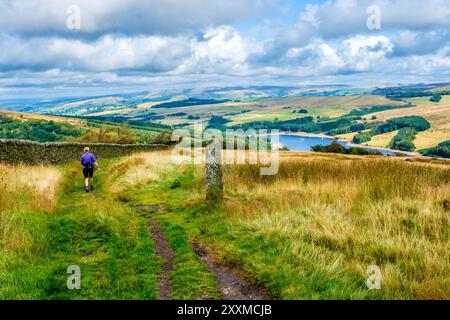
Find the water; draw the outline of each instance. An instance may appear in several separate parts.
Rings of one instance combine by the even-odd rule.
[[[325,146],[330,144],[334,141],[336,141],[334,138],[318,137],[303,136],[284,134],[279,134],[279,143],[287,147],[292,151],[296,151],[311,152],[311,147],[317,145]],[[393,151],[382,149],[371,148],[366,150],[376,150],[387,156],[391,156],[400,155]],[[338,143],[345,147],[345,148],[349,148],[349,141],[337,140]]]

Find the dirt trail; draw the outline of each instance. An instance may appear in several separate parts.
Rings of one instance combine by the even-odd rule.
[[[194,241],[191,245],[193,250],[199,257],[202,262],[211,273],[215,276],[219,289],[224,300],[269,300],[273,299],[269,293],[265,288],[259,287],[252,284],[239,272],[221,264],[202,246]],[[174,251],[170,246],[157,220],[151,215],[162,210],[159,206],[136,206],[135,210],[142,213],[149,221],[150,232],[155,244],[156,254],[165,260],[165,262],[162,268],[158,285],[161,300],[171,300],[171,290],[170,275],[174,268],[173,262],[174,256]]]
[[[149,220],[149,226],[150,232],[154,242],[156,254],[164,260],[164,264],[162,266],[158,285],[159,297],[160,300],[171,300],[171,290],[170,275],[174,268],[173,263],[174,253],[167,240],[162,229],[161,228],[158,221],[150,214],[160,211],[160,208],[156,206],[138,206],[134,209],[143,213]]]
[[[219,263],[210,255],[206,249],[196,242],[192,242],[192,247],[194,251],[200,258],[210,272],[214,274],[217,282],[220,288],[219,288],[224,300],[271,300],[273,299],[269,293],[265,288],[259,287],[252,284],[241,274],[237,271],[230,268]]]

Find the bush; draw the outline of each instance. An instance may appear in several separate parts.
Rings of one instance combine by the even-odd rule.
[[[97,129],[92,128],[87,131],[83,136],[78,139],[80,142],[97,143],[127,144],[134,144],[138,142],[138,138],[133,130],[128,127],[130,126],[126,123],[124,123],[119,126],[111,126],[103,125]]]
[[[406,151],[414,151],[416,148],[413,141],[414,141],[416,133],[416,130],[413,128],[405,128],[400,130],[398,134],[393,138],[390,144],[390,148],[397,150]]]
[[[433,157],[450,158],[450,140],[446,141],[433,148],[428,149],[423,152],[424,155],[428,156]]]
[[[437,103],[441,101],[442,98],[441,95],[437,94],[435,95],[433,95],[430,99],[431,102],[437,102]]]
[[[317,145],[312,147],[312,151],[316,152],[333,153],[345,154],[360,155],[381,155],[381,153],[375,150],[368,150],[361,148],[346,148],[340,144],[336,141],[333,141],[330,145],[326,146]]]
[[[34,141],[39,142],[50,142],[63,141],[70,137],[79,137],[81,134],[81,130],[71,125],[56,123],[53,121],[36,120],[30,121],[23,121],[17,120],[4,116],[0,115],[0,138],[7,139],[17,139]]]
[[[354,136],[353,141],[353,142],[357,144],[361,144],[367,142],[369,142],[372,138],[372,134],[369,132],[361,132]]]
[[[417,131],[424,131],[429,130],[431,126],[429,122],[425,119],[419,116],[408,116],[399,118],[391,119],[377,128],[373,130],[373,135],[376,135],[394,131],[404,128],[413,128]]]

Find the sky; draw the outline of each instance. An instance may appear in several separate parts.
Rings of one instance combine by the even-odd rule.
[[[450,0],[331,0],[327,1],[313,0],[127,0],[0,0],[0,100],[83,96],[165,89],[221,86],[346,84],[358,86],[375,85],[450,82]]]

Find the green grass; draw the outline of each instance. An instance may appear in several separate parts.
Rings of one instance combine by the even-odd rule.
[[[29,250],[0,250],[0,299],[156,299],[158,295],[156,287],[157,279],[162,261],[154,253],[154,247],[148,232],[147,220],[139,216],[127,206],[116,202],[104,192],[102,182],[103,178],[100,174],[95,194],[84,194],[83,179],[77,164],[61,168],[66,174],[63,188],[54,212],[33,212],[25,207],[12,214],[20,216],[14,219],[16,228],[20,229],[30,240],[31,244]],[[81,269],[81,290],[68,290],[66,286],[67,276],[66,269],[71,265],[78,265]],[[2,215],[8,215],[7,211],[2,211]]]
[[[275,177],[261,177],[257,166],[239,166],[227,167],[225,176],[226,200],[223,206],[215,206],[204,201],[204,182],[203,169],[198,166],[163,166],[158,169],[168,172],[156,182],[138,186],[127,194],[132,201],[163,205],[167,211],[159,217],[164,222],[166,230],[173,228],[185,239],[195,239],[212,250],[220,262],[239,269],[250,277],[253,282],[267,287],[276,298],[287,299],[448,299],[448,238],[449,232],[448,211],[448,188],[450,181],[450,172],[444,164],[429,162],[411,163],[396,159],[310,155],[287,155]],[[382,270],[382,291],[372,291],[366,287],[367,266],[377,264]],[[185,267],[179,264],[179,270]],[[141,170],[148,170],[144,165]]]
[[[206,202],[204,196],[204,167],[170,164],[170,152],[164,151],[138,155],[102,164],[103,170],[95,194],[84,194],[82,178],[77,164],[63,167],[64,178],[55,209],[36,198],[30,190],[0,196],[1,211],[0,248],[0,299],[157,299],[157,281],[162,261],[155,254],[146,219],[130,208],[136,205],[157,205],[162,209],[153,215],[160,223],[175,254],[174,269],[171,275],[172,296],[176,299],[220,298],[215,279],[192,250],[189,242],[195,240],[209,248],[220,262],[238,269],[256,284],[267,287],[276,299],[448,299],[449,206],[450,169],[445,161],[391,159],[314,154],[283,153],[278,176],[260,177],[258,165],[226,166],[225,171],[225,202],[221,205]],[[66,290],[66,268],[70,265],[80,265],[82,274],[82,291]],[[377,264],[382,270],[382,291],[371,291],[366,288],[367,266]],[[8,169],[0,167],[1,176],[8,176]]]
[[[214,277],[206,268],[192,249],[189,242],[191,235],[185,227],[185,221],[182,219],[184,210],[182,208],[186,195],[186,191],[193,187],[193,171],[188,169],[179,175],[173,175],[172,171],[163,174],[160,180],[144,185],[140,185],[134,188],[128,188],[124,191],[116,193],[116,197],[126,201],[130,205],[157,205],[163,207],[163,212],[155,213],[155,218],[158,219],[171,247],[174,251],[175,256],[174,261],[174,270],[171,275],[172,295],[172,299],[218,299],[220,297]],[[114,176],[110,184],[118,183]],[[120,169],[122,174],[127,170]]]

